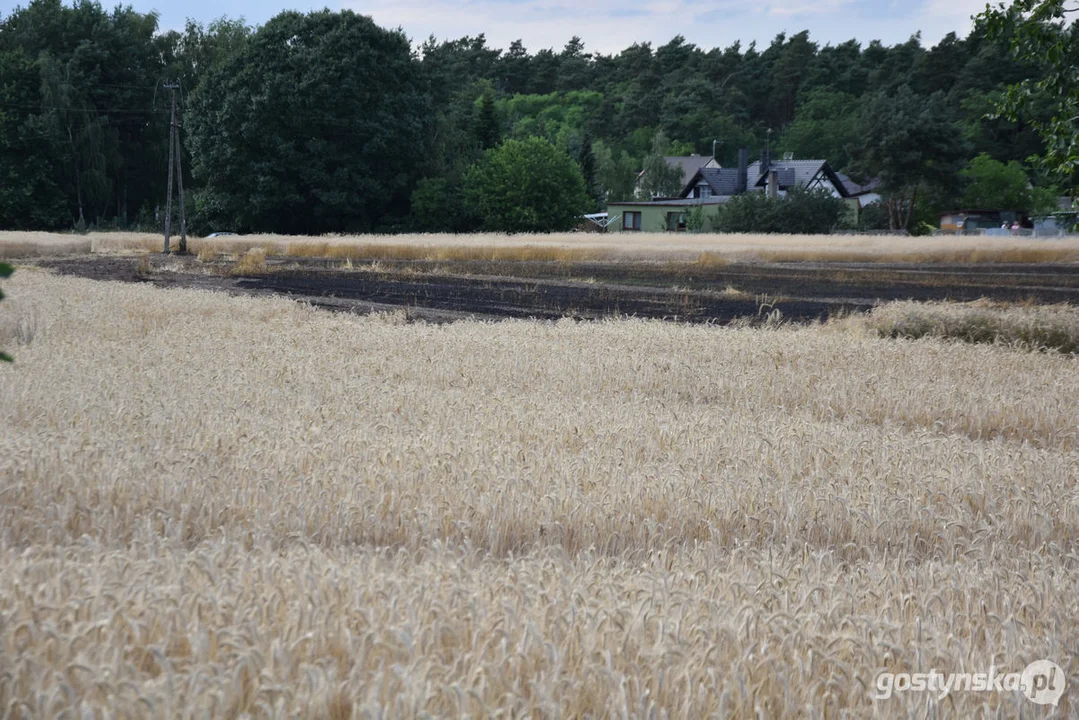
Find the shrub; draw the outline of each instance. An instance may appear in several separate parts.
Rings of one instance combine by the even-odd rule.
[[[803,188],[792,188],[785,197],[770,199],[765,193],[751,192],[736,196],[720,207],[714,221],[715,229],[722,232],[742,233],[825,234],[833,231],[839,227],[847,213],[847,206],[842,199],[834,197],[825,189],[807,190]]]
[[[466,173],[464,184],[466,208],[481,220],[484,230],[510,232],[541,232],[564,231],[572,228],[577,217],[587,212],[591,204],[584,179],[578,164],[568,155],[543,138],[530,138],[526,140],[509,140],[497,148],[487,151],[482,159]]]

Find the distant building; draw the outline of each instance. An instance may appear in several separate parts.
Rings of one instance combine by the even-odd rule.
[[[714,208],[730,198],[716,198],[703,199],[693,198],[669,198],[650,201],[637,201],[609,203],[608,208],[609,223],[606,227],[608,232],[632,232],[636,231],[651,232],[676,232],[688,230],[689,218],[691,212],[698,208]]]
[[[868,205],[880,201],[882,198],[878,191],[881,181],[878,179],[870,179],[863,185],[854,181],[848,176],[843,173],[837,173],[837,176],[844,185],[847,191],[847,197],[856,198],[859,202],[859,207],[863,208]]]
[[[702,156],[694,154],[689,156],[665,156],[664,159],[669,166],[680,168],[681,176],[680,183],[683,187],[695,173],[702,168],[711,167],[719,167],[719,163],[712,157]],[[646,172],[641,171],[636,177],[634,194],[640,196],[644,192],[639,189]]]
[[[1073,233],[1079,221],[1079,208],[1072,197],[1063,196],[1058,198],[1055,211],[1033,217],[1034,233],[1039,236],[1058,236]]]
[[[861,202],[850,195],[847,183],[834,171],[826,160],[795,160],[790,155],[780,160],[772,160],[767,150],[761,153],[761,160],[748,164],[749,150],[744,148],[739,151],[738,167],[724,168],[712,159],[700,164],[685,182],[679,197],[612,203],[608,204],[609,223],[607,229],[614,232],[631,231],[659,232],[664,231],[682,231],[687,229],[689,214],[695,208],[713,208],[728,201],[733,197],[748,192],[764,192],[773,197],[783,197],[796,186],[811,190],[822,189],[847,202],[855,218]],[[693,167],[689,162],[684,168]],[[860,192],[863,186],[856,186]]]
[[[1024,227],[1030,227],[1026,213],[1013,210],[987,209],[965,209],[944,212],[940,214],[940,229],[958,232],[980,232],[984,230],[1003,230],[1002,225],[1007,224],[1010,228],[1013,223],[1017,221]]]

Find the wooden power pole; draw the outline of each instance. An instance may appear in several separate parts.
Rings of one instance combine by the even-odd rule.
[[[169,254],[171,233],[174,167],[177,178],[179,207],[180,229],[181,238],[178,253],[187,253],[185,208],[182,175],[181,145],[179,137],[179,126],[177,118],[176,92],[180,87],[178,83],[165,83],[164,88],[171,91],[171,113],[169,133],[169,159],[166,209],[164,231],[164,254]]]

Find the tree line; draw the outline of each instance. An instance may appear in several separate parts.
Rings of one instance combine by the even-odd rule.
[[[880,179],[886,206],[875,216],[892,228],[913,228],[954,204],[1026,203],[1029,209],[1074,186],[1074,152],[1059,145],[1069,130],[1061,111],[1072,73],[1055,74],[1047,58],[1072,57],[1039,51],[1028,22],[1061,28],[1055,42],[1070,49],[1062,2],[1019,0],[1017,9],[983,14],[967,38],[949,35],[929,49],[917,37],[890,47],[876,41],[819,45],[806,32],[778,35],[770,44],[701,49],[678,36],[661,46],[637,43],[615,55],[591,54],[576,36],[561,49],[491,48],[483,35],[452,40],[428,39],[415,49],[406,36],[349,11],[283,12],[257,28],[232,19],[204,25],[189,20],[183,31],[160,31],[157,16],[122,6],[109,10],[96,1],[35,0],[0,19],[0,227],[12,229],[159,228],[167,178],[169,81],[179,82],[187,209],[193,231],[317,233],[387,231],[553,230],[568,227],[575,216],[633,196],[639,171],[669,191],[660,157],[698,152],[733,166],[740,146],[825,160],[858,179]],[[1032,8],[1049,14],[1031,19]]]

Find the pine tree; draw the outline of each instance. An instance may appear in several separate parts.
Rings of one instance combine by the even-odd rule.
[[[500,143],[501,135],[498,120],[495,112],[493,95],[488,91],[482,96],[476,126],[476,135],[481,148],[485,150],[495,147]]]

